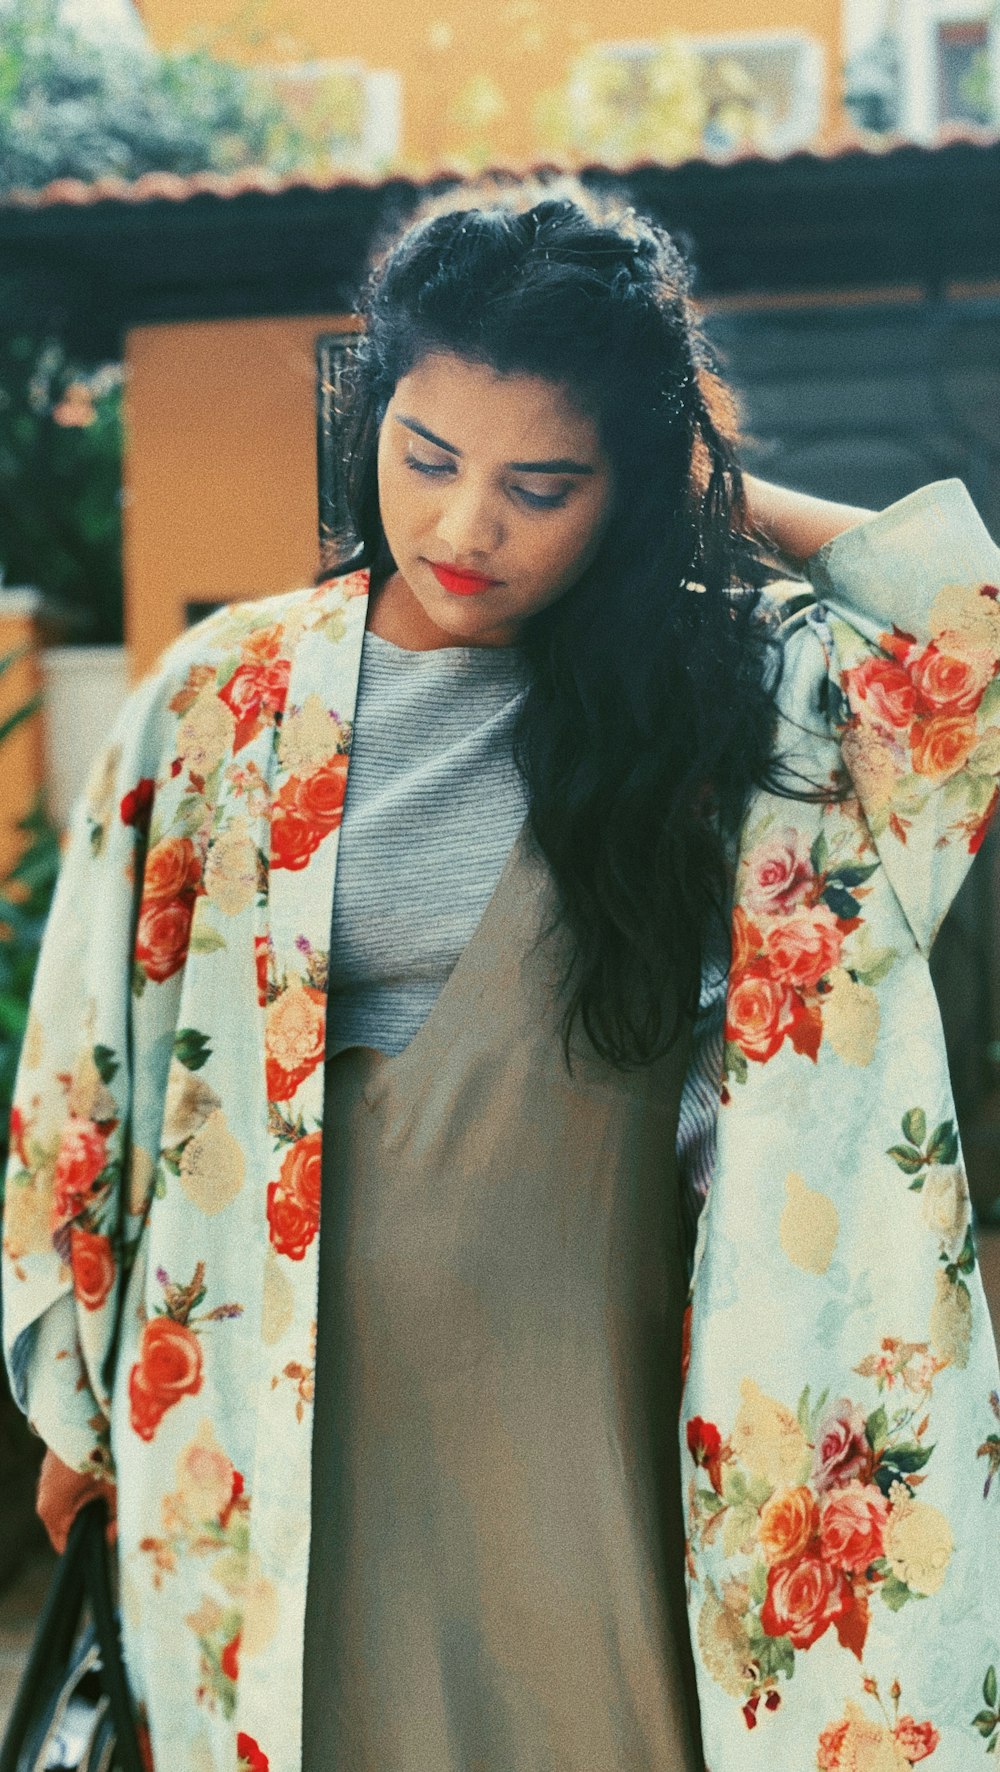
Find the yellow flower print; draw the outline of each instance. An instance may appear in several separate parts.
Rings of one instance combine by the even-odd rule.
[[[940,1241],[942,1248],[954,1262],[962,1252],[971,1218],[971,1205],[965,1172],[961,1165],[931,1164],[925,1169],[923,1183],[919,1193],[920,1211],[925,1225]]]
[[[845,764],[863,803],[870,813],[886,810],[890,806],[901,771],[901,765],[883,734],[863,725],[847,730],[842,741],[842,750]]]
[[[279,745],[280,766],[285,772],[302,777],[318,769],[344,748],[344,729],[316,693],[307,696],[301,707],[294,708],[288,714],[282,729]]]
[[[180,1162],[179,1179],[186,1196],[207,1215],[212,1216],[229,1206],[243,1186],[245,1163],[242,1147],[229,1130],[222,1109],[216,1109],[208,1118],[202,1128],[185,1145]]]
[[[273,1248],[269,1245],[265,1260],[264,1273],[261,1335],[265,1346],[272,1346],[281,1339],[290,1327],[294,1317],[294,1289],[283,1264],[279,1259]]]
[[[786,1178],[786,1203],[780,1219],[780,1235],[781,1245],[788,1259],[807,1272],[822,1274],[827,1270],[834,1253],[839,1229],[839,1216],[834,1202],[823,1192],[808,1188],[802,1176],[792,1171]]]
[[[973,659],[980,653],[992,665],[1000,648],[1000,606],[994,598],[982,594],[980,586],[966,583],[947,585],[939,592],[931,607],[929,619],[930,634],[943,649],[954,655]]]
[[[954,1547],[950,1526],[944,1514],[933,1505],[914,1499],[904,1485],[898,1483],[890,1492],[891,1510],[884,1534],[885,1555],[895,1576],[918,1594],[930,1595],[936,1593],[945,1579]]]
[[[71,1113],[82,1119],[88,1119],[98,1124],[116,1119],[118,1115],[118,1107],[114,1096],[102,1078],[96,1064],[92,1048],[88,1047],[80,1054],[73,1072],[68,1097],[68,1105]]]
[[[258,864],[257,852],[250,838],[245,820],[237,819],[213,841],[208,853],[204,879],[206,893],[211,903],[226,916],[237,916],[253,904],[257,888]]]
[[[869,1065],[874,1057],[880,1024],[879,1000],[873,989],[854,980],[844,968],[836,968],[828,975],[829,991],[822,998],[823,1033],[831,1048],[844,1062],[861,1067]]]
[[[179,725],[176,742],[176,753],[179,759],[200,776],[207,775],[224,757],[232,744],[235,732],[235,718],[229,707],[220,700],[213,687],[206,686],[198,695]]]
[[[734,1423],[731,1441],[735,1455],[744,1464],[751,1476],[763,1478],[774,1487],[793,1487],[804,1478],[810,1468],[810,1447],[794,1414],[783,1404],[761,1392],[753,1380],[745,1378],[741,1385],[742,1402]]]
[[[201,1421],[194,1437],[181,1451],[176,1462],[176,1492],[171,1498],[176,1505],[176,1513],[194,1526],[215,1519],[222,1514],[231,1498],[233,1487],[233,1464],[216,1440],[212,1420],[206,1416]]]
[[[938,1269],[935,1276],[935,1295],[930,1318],[930,1338],[936,1353],[942,1361],[961,1370],[967,1366],[971,1340],[971,1295],[963,1282],[951,1280],[944,1269]]]
[[[201,1129],[212,1112],[221,1106],[220,1098],[207,1082],[174,1058],[169,1071],[165,1101],[165,1112],[161,1136],[161,1147],[166,1150],[174,1149]]]
[[[698,1617],[697,1630],[698,1643],[705,1668],[721,1688],[732,1697],[743,1700],[752,1689],[754,1681],[753,1656],[741,1613],[723,1604],[711,1586]]]

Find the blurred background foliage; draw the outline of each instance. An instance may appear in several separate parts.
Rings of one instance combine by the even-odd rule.
[[[32,585],[43,592],[61,635],[71,643],[122,643],[121,476],[122,469],[121,368],[118,364],[83,366],[73,362],[58,339],[0,335],[0,573],[8,585]]]
[[[329,164],[329,135],[337,93],[325,91],[320,114],[293,116],[264,74],[239,64],[240,49],[247,47],[249,27],[229,26],[202,35],[194,45],[163,54],[151,48],[91,41],[58,19],[59,0],[14,0],[6,9],[0,53],[0,191],[42,185],[61,177],[92,181],[109,175],[133,180],[148,172],[194,173],[266,166],[278,172]],[[342,102],[349,107],[357,101],[345,84]]]
[[[60,849],[57,831],[41,796],[27,817],[19,823],[26,842],[16,865],[0,883],[0,1196],[10,1137],[9,1118],[17,1061],[27,1024],[30,990],[44,927],[58,871]],[[0,722],[0,771],[2,775],[4,746],[12,733],[37,710],[37,701],[24,704]],[[0,679],[17,662],[20,652],[10,652],[0,658]]]
[[[136,178],[152,171],[182,175],[263,165],[276,171],[329,166],[331,141],[356,131],[357,91],[349,79],[325,81],[312,109],[283,103],[272,83],[237,60],[254,38],[247,18],[171,53],[89,40],[58,19],[58,0],[15,0],[4,10],[0,57],[0,192],[42,186],[56,179]],[[73,362],[57,336],[0,335],[0,579],[42,590],[57,622],[58,636],[75,643],[120,643],[123,638],[121,540],[122,382],[120,365]],[[6,280],[0,275],[0,308]]]

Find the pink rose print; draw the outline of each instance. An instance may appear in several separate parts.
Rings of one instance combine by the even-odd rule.
[[[773,834],[753,850],[747,861],[747,882],[741,897],[745,909],[758,914],[786,914],[806,897],[814,881],[808,841],[805,834],[788,827]]]
[[[812,1478],[817,1491],[842,1487],[855,1482],[866,1483],[872,1474],[873,1454],[865,1433],[865,1417],[861,1409],[846,1399],[841,1399],[828,1413],[819,1430],[814,1452]]]
[[[852,1574],[863,1574],[883,1553],[883,1530],[889,1514],[889,1503],[875,1486],[852,1482],[843,1487],[829,1489],[823,1499],[820,1521],[820,1541],[823,1556],[836,1566]]]

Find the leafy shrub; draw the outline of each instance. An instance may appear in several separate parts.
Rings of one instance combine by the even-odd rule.
[[[204,170],[230,171],[253,164],[284,172],[322,159],[324,146],[291,118],[263,75],[216,54],[214,46],[225,34],[190,48],[161,53],[146,47],[126,48],[90,41],[57,19],[59,0],[15,0],[5,10],[0,47],[0,193],[18,187],[36,188],[62,177],[91,181],[110,175],[132,180],[151,170],[187,175]]]

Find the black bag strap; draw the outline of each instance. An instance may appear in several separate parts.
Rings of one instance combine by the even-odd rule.
[[[107,1694],[116,1740],[113,1762],[117,1772],[145,1772],[121,1649],[115,1605],[112,1594],[106,1539],[107,1503],[99,1497],[78,1510],[48,1591],[0,1751],[0,1772],[18,1772],[18,1760],[39,1710],[64,1677],[85,1604],[90,1603],[102,1665],[102,1683]]]
[[[108,1696],[116,1740],[114,1763],[117,1772],[145,1772],[139,1745],[135,1715],[121,1648],[117,1610],[112,1593],[106,1539],[108,1513],[106,1501],[99,1498],[80,1511],[73,1525],[80,1524],[85,1592],[90,1604],[101,1655],[103,1684]]]

